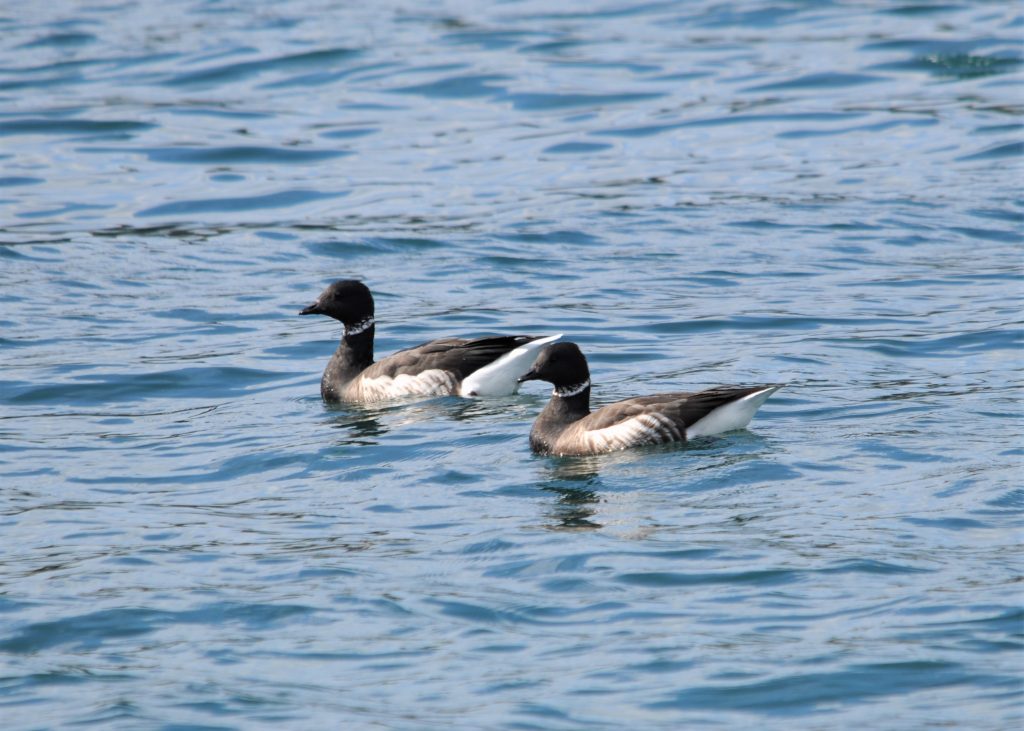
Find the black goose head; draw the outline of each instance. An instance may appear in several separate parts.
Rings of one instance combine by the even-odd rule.
[[[558,342],[546,347],[538,356],[531,370],[519,378],[519,382],[531,380],[542,380],[552,383],[557,389],[575,386],[586,382],[589,378],[589,368],[585,357],[576,344],[571,342]]]
[[[363,283],[356,280],[340,280],[332,283],[323,291],[314,303],[300,311],[299,315],[322,314],[340,321],[347,326],[358,324],[374,316],[374,303],[370,291]]]

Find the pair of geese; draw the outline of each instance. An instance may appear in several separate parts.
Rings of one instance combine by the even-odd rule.
[[[323,314],[343,323],[344,334],[321,379],[321,395],[325,401],[363,403],[414,396],[457,395],[467,397],[508,395],[515,393],[520,383],[531,380],[547,381],[555,386],[550,400],[533,425],[530,435],[530,447],[537,453],[562,456],[598,454],[632,447],[678,442],[746,427],[758,408],[783,385],[776,384],[747,387],[718,387],[694,393],[676,392],[637,397],[615,402],[592,412],[589,407],[591,384],[587,360],[575,342],[556,342],[561,336],[538,337],[521,335],[472,339],[442,338],[402,351],[375,362],[373,355],[375,327],[373,298],[367,286],[356,280],[340,280],[329,285],[313,304],[300,311],[300,315]]]

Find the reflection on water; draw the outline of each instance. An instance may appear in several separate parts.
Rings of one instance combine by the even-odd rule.
[[[346,433],[339,445],[351,444],[356,445],[370,445],[380,443],[378,438],[385,435],[390,429],[378,418],[378,412],[358,410],[354,409],[345,414],[332,415],[329,424],[331,428],[342,430]]]
[[[599,513],[595,506],[601,502],[600,492],[603,486],[599,476],[600,458],[594,457],[574,457],[543,460],[542,472],[544,479],[538,483],[540,489],[557,497],[549,515],[554,528],[575,530],[593,528],[601,528],[602,524],[591,519]]]

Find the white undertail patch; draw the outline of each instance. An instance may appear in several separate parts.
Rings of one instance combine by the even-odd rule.
[[[773,385],[718,407],[686,429],[686,438],[690,439],[702,436],[708,436],[734,430],[741,429],[747,426],[756,412],[773,393],[780,389],[783,385]]]
[[[511,395],[518,391],[518,378],[528,372],[536,359],[538,351],[545,346],[561,338],[561,333],[531,341],[505,354],[491,363],[475,371],[462,381],[457,394],[466,397],[482,396],[486,397]]]

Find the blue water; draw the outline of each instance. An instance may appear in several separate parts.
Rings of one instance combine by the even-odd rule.
[[[0,8],[0,716],[3,728],[223,729],[342,728],[356,729],[1017,728],[1024,719],[1022,286],[1024,21],[1019,3],[687,2],[409,2],[50,0]],[[565,332],[589,353],[598,403],[657,390],[786,381],[747,430],[687,445],[572,461],[531,456],[526,433],[548,396],[540,383],[509,399],[327,408],[319,401],[318,379],[340,332],[332,321],[296,316],[330,279],[361,276],[378,295],[378,354],[444,335]]]

